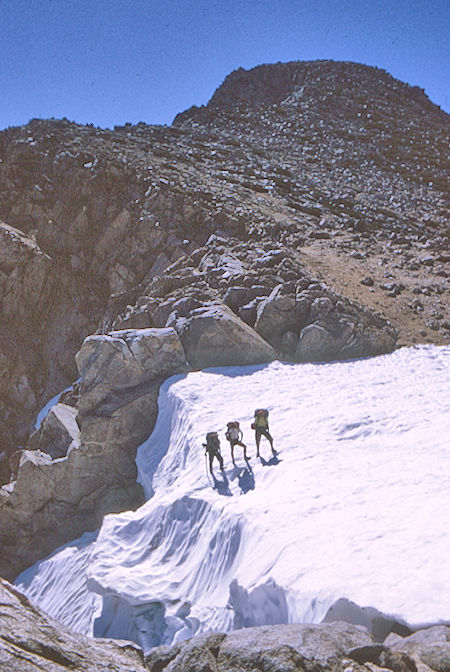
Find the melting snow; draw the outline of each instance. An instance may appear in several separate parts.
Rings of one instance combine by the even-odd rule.
[[[195,632],[267,623],[320,621],[335,601],[342,597],[416,624],[449,619],[450,594],[450,528],[448,513],[450,506],[450,404],[448,366],[450,347],[422,346],[375,358],[325,364],[292,364],[276,362],[263,366],[211,369],[169,379],[160,389],[158,421],[151,436],[138,450],[137,465],[148,500],[138,511],[106,516],[95,541],[87,535],[21,574],[16,583],[45,610],[84,633],[134,639],[145,648],[189,636]],[[261,439],[261,460],[256,459],[251,420],[256,407],[269,408],[270,429],[279,455],[273,459],[268,442]],[[222,475],[216,462],[214,479],[208,474],[202,444],[207,430],[219,431],[226,468]],[[246,465],[240,447],[235,448],[235,467],[224,434],[228,420],[239,420],[252,460]]]

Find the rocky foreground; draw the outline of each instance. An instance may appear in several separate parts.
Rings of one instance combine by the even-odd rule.
[[[379,642],[363,627],[337,621],[315,625],[275,625],[249,628],[228,633],[211,633],[198,636],[170,647],[160,646],[145,654],[134,644],[107,640],[93,640],[73,632],[49,618],[11,585],[1,579],[0,584],[0,668],[11,672],[63,672],[67,670],[98,672],[109,670],[116,672],[252,672],[259,670],[266,672],[376,672],[384,670],[395,672],[447,672],[450,668],[450,627],[442,625],[419,631],[406,637],[391,633],[383,643]]]

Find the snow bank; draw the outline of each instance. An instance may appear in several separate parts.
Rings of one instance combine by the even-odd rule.
[[[262,366],[209,370],[171,378],[161,387],[158,420],[152,435],[138,450],[139,477],[149,499],[139,511],[107,516],[96,540],[71,547],[71,562],[67,563],[67,547],[18,577],[17,584],[45,610],[82,632],[133,639],[146,649],[159,643],[176,641],[201,631],[283,622],[320,622],[339,597],[413,623],[435,622],[449,618],[450,590],[449,548],[450,460],[448,437],[450,432],[449,347],[424,346],[370,359],[326,364],[289,364],[277,362]],[[269,444],[262,438],[261,460],[256,459],[251,420],[256,407],[269,408],[270,429],[279,454],[273,459]],[[202,441],[209,430],[219,431],[227,468],[223,474],[216,467],[213,479],[207,472]],[[234,467],[224,434],[228,420],[240,420],[252,460],[247,465],[238,446]]]

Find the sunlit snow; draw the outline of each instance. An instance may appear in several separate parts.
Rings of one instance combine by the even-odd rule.
[[[436,622],[450,617],[450,449],[449,347],[422,346],[375,358],[325,364],[292,364],[276,362],[261,366],[207,370],[169,379],[160,390],[158,424],[138,452],[137,463],[148,500],[138,511],[106,516],[96,540],[86,535],[23,573],[16,581],[32,599],[52,615],[85,633],[134,639],[145,647],[186,637],[196,632],[270,623],[320,621],[337,598],[345,597],[361,606],[371,606],[413,624]],[[261,458],[257,460],[251,422],[256,407],[269,408],[270,429],[279,455],[273,459],[268,442],[262,439]],[[219,430],[227,470],[222,475],[216,462],[214,479],[208,474],[202,443],[208,430]],[[238,446],[234,467],[224,434],[228,420],[239,420],[252,458],[247,465]]]

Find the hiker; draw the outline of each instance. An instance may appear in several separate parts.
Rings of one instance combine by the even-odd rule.
[[[246,460],[250,459],[247,455],[246,449],[246,445],[242,442],[243,434],[238,421],[231,421],[227,423],[227,430],[225,435],[230,444],[232,461],[235,463],[234,456],[234,447],[238,445],[244,448],[244,459]]]
[[[276,455],[276,452],[273,446],[273,439],[269,432],[268,416],[269,412],[267,409],[256,409],[254,413],[254,421],[250,427],[255,430],[255,438],[257,450],[257,457],[260,457],[260,450],[259,452],[261,436],[263,436],[269,441],[272,451],[273,455]]]
[[[205,448],[205,454],[208,454],[209,458],[209,467],[211,474],[213,470],[213,460],[215,456],[219,462],[220,468],[222,471],[224,468],[224,464],[220,449],[220,441],[218,435],[218,433],[213,431],[206,434],[206,443],[202,444]]]

